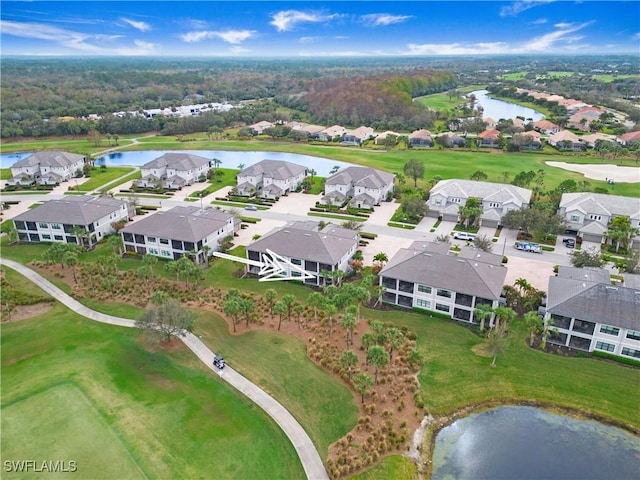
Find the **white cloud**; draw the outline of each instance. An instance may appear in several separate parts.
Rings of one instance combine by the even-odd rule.
[[[541,18],[532,22],[530,22],[530,24],[535,25],[542,25],[547,23],[549,21],[545,18]]]
[[[274,26],[278,32],[283,32],[292,30],[298,23],[315,23],[326,22],[338,17],[337,13],[332,15],[318,13],[306,12],[295,10],[286,10],[278,12],[272,16],[272,21],[269,23]]]
[[[181,35],[181,37],[184,42],[191,43],[199,42],[206,39],[218,38],[227,43],[234,44],[239,44],[248,39],[256,37],[255,36],[256,31],[252,30],[228,30],[224,31],[197,31],[191,32]]]
[[[556,0],[523,0],[521,1],[517,1],[510,5],[502,7],[500,11],[500,17],[511,16],[516,16],[521,13],[532,8],[554,2]]]
[[[370,14],[364,15],[360,17],[362,22],[367,25],[372,27],[383,26],[405,22],[413,17],[409,15],[394,15],[383,13],[378,13],[376,14]]]
[[[521,47],[521,51],[525,53],[534,52],[551,52],[556,45],[557,44],[562,42],[567,43],[574,43],[583,37],[571,36],[570,34],[578,31],[593,23],[592,21],[579,24],[563,23],[559,23],[553,26],[558,29],[557,30],[535,38],[525,43]]]
[[[122,17],[119,19],[123,22],[128,24],[134,28],[142,32],[150,31],[151,30],[151,26],[147,23],[142,21],[137,21]]]
[[[636,40],[640,40],[640,32],[636,33],[632,36],[632,39]]]
[[[301,43],[305,43],[305,44],[318,42],[322,37],[312,36],[307,36],[305,37],[300,37],[298,41]]]
[[[592,21],[580,24],[559,23],[555,25],[557,30],[519,44],[510,44],[506,42],[466,43],[434,44],[417,44],[413,43],[408,45],[408,50],[404,53],[410,55],[467,55],[500,54],[546,53],[573,52],[585,47],[578,43],[586,37],[574,34],[592,23]]]
[[[135,40],[133,46],[104,46],[97,43],[111,42],[123,37],[116,35],[92,34],[68,30],[45,24],[35,23],[25,23],[0,20],[0,30],[3,34],[26,38],[45,40],[70,49],[75,53],[81,53],[99,55],[150,55],[155,53],[156,44]]]

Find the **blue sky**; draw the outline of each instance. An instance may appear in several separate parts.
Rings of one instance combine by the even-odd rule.
[[[640,3],[636,1],[569,1],[547,0],[499,1],[299,1],[132,1],[3,1],[0,14],[0,52],[3,56],[22,55],[98,56],[219,56],[226,57],[285,56],[302,57],[325,56],[367,56],[513,54],[596,54],[640,52]]]

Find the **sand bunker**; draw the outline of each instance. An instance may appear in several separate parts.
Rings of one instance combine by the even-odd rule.
[[[640,168],[636,167],[625,167],[609,164],[572,164],[564,162],[547,161],[546,164],[550,166],[581,173],[587,178],[591,179],[604,181],[608,179],[612,179],[616,182],[633,183],[640,183]]]

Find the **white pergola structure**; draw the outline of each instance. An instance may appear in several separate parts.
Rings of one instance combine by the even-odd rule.
[[[252,266],[260,267],[259,276],[259,281],[303,280],[307,279],[316,278],[318,275],[304,269],[300,266],[292,263],[287,259],[268,249],[262,255],[263,262],[257,261],[220,252],[213,252],[212,255],[217,257],[222,258]],[[295,271],[300,272],[301,276],[291,276],[288,272]]]

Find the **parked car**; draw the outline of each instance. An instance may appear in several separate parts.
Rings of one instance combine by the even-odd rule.
[[[476,235],[471,233],[463,232],[454,232],[453,237],[455,239],[470,241],[472,241],[475,239]]]
[[[567,248],[575,248],[575,240],[572,238],[565,238],[564,237],[563,242]]]
[[[254,205],[249,205],[245,207],[245,210],[253,211],[257,211],[259,209]]]
[[[218,355],[214,357],[213,364],[215,366],[219,369],[221,370],[225,368],[226,364],[224,358],[221,356]]]
[[[514,245],[514,248],[524,251],[536,253],[542,253],[542,248],[539,244],[531,242],[517,241],[516,241]]]

